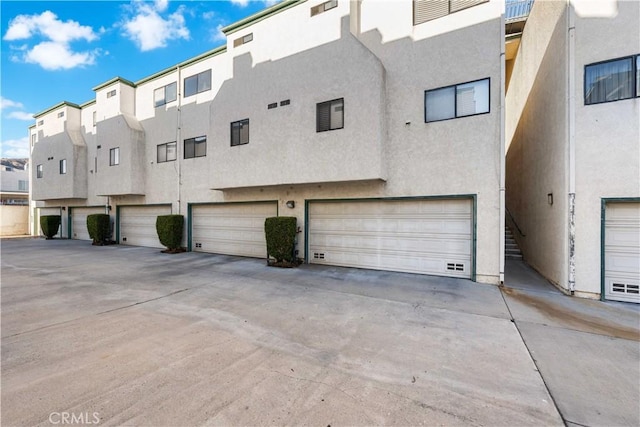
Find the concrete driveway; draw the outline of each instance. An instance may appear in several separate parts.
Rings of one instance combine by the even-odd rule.
[[[224,425],[563,425],[561,416],[519,332],[499,287],[461,280],[350,269],[305,266],[295,269],[268,268],[261,260],[192,253],[165,255],[154,249],[119,246],[95,247],[84,241],[17,239],[2,242],[2,425],[61,425],[65,419],[79,424],[159,426]]]

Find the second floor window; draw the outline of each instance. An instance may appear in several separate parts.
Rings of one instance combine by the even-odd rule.
[[[18,190],[21,191],[28,191],[28,181],[24,180],[19,180],[18,183]]]
[[[186,159],[198,157],[202,157],[206,156],[206,136],[199,136],[201,137],[192,138],[184,140],[184,158]]]
[[[177,100],[177,83],[175,82],[170,84],[163,87],[159,88],[154,91],[154,106],[158,107],[173,101]]]
[[[114,148],[110,149],[110,166],[119,165],[119,147]]]
[[[36,168],[36,174],[37,178],[43,178],[43,166],[42,164],[38,164]]]
[[[245,119],[238,121],[231,123],[231,146],[243,145],[249,143],[249,119]]]
[[[637,56],[617,59],[585,66],[584,99],[585,105],[595,104],[621,100],[640,96],[640,55]]]
[[[172,142],[168,143],[160,144],[157,147],[157,162],[159,163],[171,161],[175,161],[177,157],[177,146],[176,142]]]
[[[344,102],[343,98],[320,103],[317,104],[317,132],[321,132],[331,130],[342,129],[344,125]]]
[[[66,159],[62,159],[59,163],[59,173],[62,174],[66,174],[67,172],[67,164]]]
[[[431,122],[487,113],[489,112],[489,79],[484,79],[471,82],[444,87],[425,91],[425,122]]]
[[[184,81],[184,96],[186,97],[200,93],[211,89],[211,70],[207,70],[201,73],[185,78]]]

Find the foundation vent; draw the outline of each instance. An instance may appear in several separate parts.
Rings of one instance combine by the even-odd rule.
[[[612,283],[612,292],[614,293],[631,294],[636,295],[640,294],[640,285],[635,284],[616,283]]]
[[[198,248],[202,248],[202,244],[200,243],[195,243],[195,247]]]
[[[325,259],[325,254],[323,253],[314,253],[314,259]]]

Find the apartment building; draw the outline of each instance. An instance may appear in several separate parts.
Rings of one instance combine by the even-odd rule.
[[[526,261],[565,292],[590,297],[640,303],[640,26],[640,3],[636,1],[608,1],[594,2],[538,1],[533,6],[521,39],[506,96],[506,139],[508,144],[506,193],[507,219],[521,248]]]
[[[0,236],[8,236],[25,235],[29,234],[29,229],[28,225],[29,219],[29,176],[28,165],[24,165],[20,162],[14,162],[15,165],[10,162],[4,163],[0,167]],[[23,165],[26,169],[22,169]]]
[[[154,220],[159,214],[183,214],[186,220],[185,246],[194,251],[257,257],[265,257],[264,218],[271,216],[296,216],[298,225],[297,254],[305,262],[466,278],[486,283],[499,283],[503,277],[504,199],[504,3],[498,0],[400,1],[292,0],[279,3],[223,29],[227,44],[136,82],[117,77],[94,87],[95,99],[80,105],[65,101],[36,115],[36,125],[32,129],[33,198],[39,214],[62,213],[62,237],[88,239],[84,222],[89,213],[107,212],[112,216],[115,238],[119,244],[159,247]]]

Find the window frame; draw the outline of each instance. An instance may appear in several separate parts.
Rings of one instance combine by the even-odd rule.
[[[456,0],[447,0],[447,13],[443,15],[434,17],[420,22],[416,22],[416,10],[417,4],[416,0],[413,0],[412,3],[413,27],[419,25],[439,19],[470,8],[489,2],[489,0],[480,0],[477,2],[455,10],[452,10],[452,1]]]
[[[213,70],[209,69],[184,78],[183,81],[183,88],[184,98],[192,96],[211,90],[212,84],[212,71]],[[204,75],[208,74],[209,78],[208,87],[207,89],[200,90],[200,76]],[[187,93],[187,81],[195,78],[196,84],[196,91],[193,93]]]
[[[38,164],[36,167],[36,178],[38,179],[43,178],[43,164]]]
[[[118,94],[117,93],[116,89],[115,89],[108,91],[106,97],[109,98],[114,97]]]
[[[158,88],[154,89],[153,94],[153,98],[154,108],[157,108],[172,102],[175,102],[177,99],[177,81],[173,82]],[[167,87],[174,85],[175,87],[175,94],[173,99],[169,100],[167,100]],[[156,97],[156,92],[160,90],[164,91],[163,92],[163,98],[162,102],[158,103],[157,104]]]
[[[28,191],[29,184],[28,180],[18,180],[18,191]]]
[[[177,141],[171,141],[173,142],[169,142],[157,145],[156,154],[156,162],[159,163],[164,163],[174,161],[178,160],[177,159]],[[168,157],[168,150],[167,150],[169,145],[174,145],[175,147],[175,154],[174,158],[170,159]],[[164,147],[165,152],[164,154],[165,160],[160,160],[159,154],[161,147]]]
[[[584,65],[583,70],[583,106],[591,105],[595,105],[632,99],[640,97],[640,54],[635,54],[596,62]],[[587,103],[587,68],[613,62],[621,61],[622,60],[631,59],[631,72],[632,80],[631,84],[632,94],[630,97],[608,100],[597,102],[591,102]]]
[[[465,82],[457,83],[452,85],[448,85],[436,88],[430,89],[424,91],[424,123],[432,123],[457,119],[482,115],[491,113],[491,80],[490,76],[485,78],[477,79]],[[488,89],[487,93],[488,97],[487,102],[487,111],[459,116],[458,114],[457,87],[472,83],[480,82],[487,81]],[[454,116],[449,118],[434,120],[427,120],[427,93],[432,92],[448,88],[454,88]]]
[[[245,118],[247,119],[238,120],[230,123],[230,147],[245,145],[249,144],[250,140],[250,118]],[[238,142],[234,144],[234,125],[240,124],[240,129],[246,125],[247,127],[247,138],[246,142],[241,142],[241,134],[239,130],[237,134],[238,136]]]
[[[206,157],[207,145],[207,139],[206,135],[190,138],[188,138],[183,140],[183,159],[191,159],[195,158]],[[187,157],[188,152],[187,147],[187,143],[193,141],[194,146],[193,149],[193,156]],[[196,143],[200,144],[200,143],[204,144],[204,154],[196,155],[197,150],[196,149]],[[196,141],[201,138],[203,140]]]
[[[67,163],[66,159],[61,159],[59,162],[59,173],[62,175],[67,173]]]
[[[109,150],[109,165],[112,166],[116,166],[120,164],[119,162],[120,158],[119,147],[114,147]]]
[[[331,131],[336,130],[344,129],[345,116],[344,112],[345,106],[344,97],[322,102],[316,104],[316,133]],[[328,104],[330,109],[332,104],[337,101],[342,101],[342,127],[331,127],[331,113],[330,111],[329,129],[320,129],[320,106]]]

